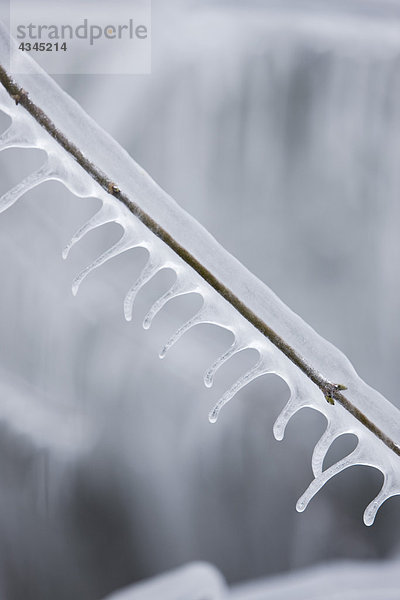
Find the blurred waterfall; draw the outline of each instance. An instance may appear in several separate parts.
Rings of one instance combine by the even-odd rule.
[[[123,321],[122,298],[146,258],[142,251],[130,252],[102,268],[86,282],[76,300],[69,291],[73,276],[119,233],[114,225],[92,233],[64,264],[60,253],[72,233],[96,207],[96,201],[76,199],[55,183],[45,183],[0,218],[1,268],[0,356],[2,396],[15,400],[15,410],[0,409],[2,483],[0,490],[0,593],[6,600],[98,599],[115,589],[195,559],[216,564],[228,581],[242,581],[334,558],[379,558],[390,554],[398,539],[398,500],[390,500],[371,531],[362,525],[361,512],[380,485],[380,475],[361,468],[341,475],[299,516],[294,505],[311,478],[311,450],[324,425],[318,416],[305,411],[288,427],[287,438],[281,445],[272,440],[272,425],[288,394],[283,383],[269,376],[253,383],[234,400],[216,426],[208,425],[207,414],[219,392],[251,363],[245,353],[223,369],[212,392],[201,387],[201,374],[230,340],[228,333],[205,327],[188,333],[163,363],[156,355],[181,315],[195,312],[195,299],[177,299],[157,318],[150,334],[141,330],[141,321],[157,290],[168,287],[168,274],[159,275],[139,297],[131,325]],[[365,379],[397,403],[400,340],[399,230],[400,152],[400,26],[396,3],[165,2],[153,0],[153,75],[128,77],[59,76],[60,83],[167,190],[232,252],[323,335],[342,349]],[[40,163],[40,157],[33,151],[4,151],[0,161],[2,193]]]

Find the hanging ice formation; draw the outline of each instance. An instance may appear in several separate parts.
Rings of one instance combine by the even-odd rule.
[[[43,182],[51,179],[60,180],[75,196],[100,198],[102,206],[98,213],[76,232],[63,254],[65,259],[72,247],[90,231],[109,222],[117,222],[123,230],[120,240],[76,277],[72,288],[75,295],[82,282],[92,271],[119,254],[134,247],[142,247],[148,250],[148,261],[137,281],[132,283],[124,302],[125,318],[130,321],[136,294],[160,270],[167,268],[175,270],[176,280],[171,289],[154,303],[144,320],[144,328],[150,327],[153,318],[169,300],[177,296],[194,292],[201,295],[203,303],[199,312],[179,328],[161,350],[160,357],[164,356],[186,331],[198,324],[212,323],[227,329],[234,334],[234,344],[204,373],[205,386],[211,386],[215,372],[237,352],[247,348],[257,349],[259,357],[255,365],[224,394],[210,413],[210,421],[215,423],[221,410],[243,386],[265,373],[276,373],[285,380],[291,391],[291,397],[275,423],[274,434],[277,440],[282,440],[288,420],[303,407],[310,407],[322,413],[327,419],[326,431],[315,447],[312,460],[314,479],[297,503],[297,511],[303,511],[311,499],[329,479],[346,468],[355,465],[370,465],[380,470],[384,476],[383,488],[363,513],[365,525],[371,525],[380,506],[389,497],[400,494],[400,413],[388,400],[361,380],[346,357],[297,316],[268,288],[219,245],[209,233],[173,201],[126,152],[107,134],[25,53],[18,53],[17,60],[23,61],[25,75],[18,75],[14,81],[45,114],[73,145],[114,185],[105,189],[20,105],[18,97],[11,97],[4,85],[0,85],[0,108],[11,117],[12,123],[0,140],[0,150],[14,147],[39,148],[46,152],[47,160],[43,166],[6,193],[0,200],[0,211],[10,208],[24,193]],[[333,405],[327,402],[327,395],[273,343],[222,295],[166,243],[146,227],[140,217],[147,215],[189,255],[195,257],[199,264],[261,321],[267,324],[317,375],[321,380],[346,385],[346,396],[360,413],[392,442],[392,448],[338,402]],[[358,439],[357,446],[350,454],[323,471],[323,459],[334,440],[345,433],[353,433]],[[7,29],[0,27],[0,64],[4,65],[9,52],[14,50]],[[133,215],[117,196],[120,189],[139,209],[137,216]]]

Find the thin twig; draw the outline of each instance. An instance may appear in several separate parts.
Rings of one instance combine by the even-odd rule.
[[[400,457],[400,447],[379,428],[342,393],[347,386],[330,382],[308,364],[301,355],[261,319],[227,287],[219,280],[150,216],[146,213],[119,188],[117,182],[113,181],[95,165],[59,130],[42,109],[31,101],[26,91],[16,84],[4,68],[0,64],[0,82],[17,104],[27,110],[31,115],[78,163],[104,190],[123,203],[145,226],[165,243],[183,260],[189,265],[248,321],[290,359],[322,392],[326,400],[333,405],[336,400],[342,406],[396,454]]]

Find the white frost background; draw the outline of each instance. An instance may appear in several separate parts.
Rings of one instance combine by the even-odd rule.
[[[270,376],[255,382],[235,398],[216,426],[209,426],[206,414],[218,395],[253,358],[238,357],[220,373],[212,392],[200,386],[200,374],[227,344],[228,335],[209,326],[193,330],[159,363],[156,354],[177,323],[194,311],[185,300],[176,300],[157,319],[149,335],[139,326],[150,302],[169,282],[165,273],[140,294],[131,325],[124,322],[121,304],[128,282],[135,280],[145,255],[133,251],[103,267],[84,284],[76,300],[69,294],[72,277],[118,235],[115,225],[91,234],[63,264],[60,249],[95,206],[71,196],[58,184],[45,183],[0,218],[2,295],[0,323],[3,407],[0,412],[3,484],[0,488],[1,594],[6,598],[100,598],[118,588],[198,560],[214,564],[231,584],[335,560],[367,560],[366,566],[331,566],[327,570],[287,576],[236,592],[242,598],[298,598],[303,585],[305,598],[347,597],[383,598],[395,597],[397,563],[374,563],[376,589],[367,577],[374,561],[396,555],[399,522],[397,498],[382,508],[372,530],[362,525],[362,510],[381,485],[380,474],[364,468],[353,469],[332,481],[300,516],[294,505],[311,478],[310,451],[324,429],[322,419],[308,410],[294,418],[281,445],[273,441],[272,426],[288,395],[285,384]],[[399,224],[399,14],[394,3],[303,4],[253,3],[191,2],[168,4],[153,0],[153,75],[132,77],[59,77],[61,85],[150,172],[152,176],[228,248],[324,336],[344,350],[363,377],[397,404]],[[1,155],[1,193],[40,163],[32,151],[12,150]],[[213,596],[214,571],[195,566],[172,579],[171,598],[194,580],[210,581]],[[332,462],[350,449],[351,439],[346,449],[337,447],[328,457]],[[139,589],[120,598],[140,598]],[[166,580],[158,596],[166,597]]]

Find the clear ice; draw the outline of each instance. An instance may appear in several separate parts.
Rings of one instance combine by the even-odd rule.
[[[216,371],[236,353],[248,348],[255,349],[259,355],[254,367],[238,379],[216,404],[209,416],[211,422],[216,421],[220,410],[245,386],[264,373],[276,373],[286,381],[291,392],[290,398],[274,425],[274,434],[277,440],[282,440],[288,420],[303,407],[310,407],[322,413],[327,419],[327,429],[315,447],[312,459],[314,479],[297,503],[297,510],[302,511],[322,486],[336,474],[353,465],[368,465],[378,469],[385,475],[381,491],[365,510],[364,523],[371,525],[380,506],[387,499],[400,493],[400,458],[340,405],[329,406],[320,390],[267,339],[249,323],[190,267],[128,211],[124,205],[103,190],[32,118],[21,106],[17,106],[2,86],[0,92],[0,108],[12,118],[12,126],[0,137],[0,150],[15,147],[39,148],[45,151],[48,158],[44,165],[7,192],[0,200],[0,211],[7,209],[32,188],[49,179],[59,180],[78,197],[96,197],[102,201],[102,209],[75,233],[62,255],[66,258],[73,246],[90,231],[107,223],[116,222],[124,229],[120,240],[80,273],[73,282],[73,293],[76,294],[82,282],[91,272],[128,249],[141,246],[148,250],[149,259],[137,281],[131,284],[124,301],[124,313],[127,320],[131,319],[135,297],[142,287],[161,269],[167,268],[175,270],[176,282],[150,309],[143,323],[145,329],[149,327],[155,315],[175,296],[195,292],[203,297],[203,307],[171,337],[160,353],[161,358],[190,328],[203,323],[212,323],[232,331],[234,342],[220,358],[216,359],[204,375],[204,384],[210,388]],[[55,83],[28,55],[19,53],[27,74],[17,76],[17,83],[28,92],[32,101],[42,108],[61,131],[130,198],[193,255],[244,303],[273,329],[327,380],[347,385],[346,396],[400,447],[400,413],[390,402],[360,379],[348,359],[295,314],[268,288],[219,245],[215,239],[154,182],[148,174],[64,92]],[[352,433],[359,439],[355,451],[323,471],[324,458],[334,440],[345,433]],[[0,26],[0,59],[3,64],[14,49],[6,29]]]

